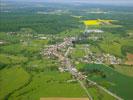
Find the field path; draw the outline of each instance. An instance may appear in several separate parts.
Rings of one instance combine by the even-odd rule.
[[[60,98],[54,97],[56,98],[52,97],[54,98],[42,98],[39,100],[88,100],[88,98]]]
[[[84,89],[89,98],[89,100],[93,100],[90,94],[85,86],[82,81],[78,80],[78,81],[83,89]]]
[[[104,91],[112,96],[118,100],[125,100],[115,94],[111,92],[105,88],[99,85],[95,82],[91,80],[87,79],[86,80],[88,81],[92,84],[96,86],[100,89]]]

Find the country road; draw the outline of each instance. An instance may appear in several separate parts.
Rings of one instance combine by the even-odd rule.
[[[85,86],[82,81],[78,80],[78,81],[83,89],[84,89],[89,98],[89,100],[93,100],[93,99]]]
[[[99,88],[100,89],[104,91],[114,97],[118,100],[125,100],[115,94],[111,92],[105,88],[99,85],[95,82],[91,80],[87,79],[86,80],[88,81],[92,84]]]

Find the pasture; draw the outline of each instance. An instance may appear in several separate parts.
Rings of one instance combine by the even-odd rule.
[[[76,66],[80,69],[78,70],[84,69],[88,74],[87,74],[89,79],[90,79],[97,82],[99,84],[107,88],[114,93],[115,93],[119,96],[125,99],[126,100],[132,100],[133,96],[132,94],[133,92],[132,87],[133,89],[133,77],[130,77],[122,74],[109,67],[104,65],[90,64],[80,64]],[[102,77],[97,73],[90,73],[89,75],[89,72],[95,70],[97,70],[95,69],[99,70],[105,74],[105,77],[104,78]]]

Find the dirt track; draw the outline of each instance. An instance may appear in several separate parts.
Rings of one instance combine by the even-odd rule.
[[[90,100],[87,98],[42,98],[39,100]]]

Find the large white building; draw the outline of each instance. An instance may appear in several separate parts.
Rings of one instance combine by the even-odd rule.
[[[86,30],[86,33],[103,33],[104,31],[97,29],[94,29],[90,30]]]

